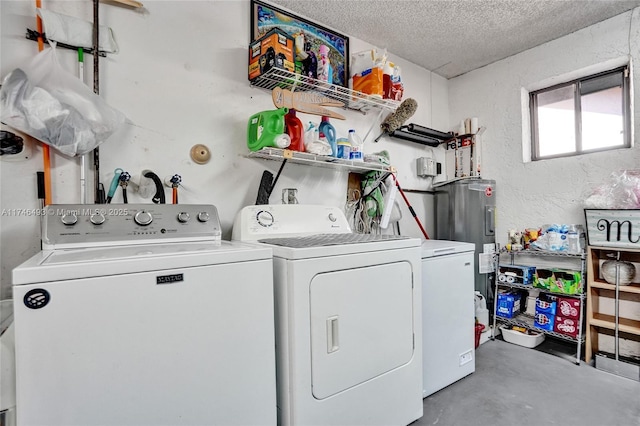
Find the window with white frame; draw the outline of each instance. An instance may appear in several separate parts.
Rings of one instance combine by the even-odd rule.
[[[582,154],[631,146],[630,127],[630,103],[629,68],[627,66],[574,80],[530,93],[530,103],[532,138],[532,161],[560,157],[573,156]]]

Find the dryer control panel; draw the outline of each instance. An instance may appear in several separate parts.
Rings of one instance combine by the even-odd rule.
[[[339,207],[329,206],[293,204],[277,204],[275,205],[257,205],[244,207],[236,216],[233,227],[232,240],[253,241],[270,237],[294,237],[321,234],[351,233],[347,218]]]
[[[164,204],[66,204],[62,205],[50,205],[44,208],[42,217],[43,225],[43,249],[74,247],[87,247],[111,245],[190,241],[203,241],[208,240],[217,241],[221,240],[221,228],[217,210],[214,205]]]

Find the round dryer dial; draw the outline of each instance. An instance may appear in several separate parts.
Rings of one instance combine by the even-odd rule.
[[[272,214],[270,212],[262,210],[257,213],[256,218],[257,222],[262,226],[264,227],[268,227],[272,226],[274,222],[274,218]]]

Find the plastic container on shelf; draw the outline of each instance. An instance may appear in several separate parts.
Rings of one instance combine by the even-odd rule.
[[[393,73],[393,63],[387,61],[383,69],[383,99],[391,99],[391,84],[392,86],[391,80]]]
[[[354,129],[350,129],[349,132],[348,140],[351,146],[350,159],[354,161],[364,161],[363,144],[364,144],[360,137],[356,134]]]
[[[321,122],[319,126],[319,131],[325,135],[327,141],[332,149],[332,156],[337,158],[337,140],[336,131],[332,124],[329,121],[329,117],[325,116],[322,116]]]
[[[290,136],[291,142],[288,148],[292,150],[303,152],[305,151],[305,147],[303,133],[303,127],[302,123],[299,118],[297,118],[295,109],[290,109],[288,113],[284,117],[285,121],[286,133]]]
[[[259,112],[250,117],[248,124],[247,137],[247,142],[248,148],[252,151],[257,151],[263,148],[268,147],[287,148],[291,142],[289,135],[285,133],[285,122],[284,117],[288,112],[288,108],[280,108],[278,109]]]
[[[314,123],[310,121],[308,125],[307,129],[305,129],[303,137],[304,138],[304,142],[305,150],[308,151],[307,147],[315,141],[319,139],[319,133],[318,129]]]
[[[351,145],[348,139],[343,138],[339,138],[337,142],[337,146],[338,150],[337,157],[343,159],[349,160],[350,158],[351,149]]]
[[[387,61],[383,69],[383,99],[390,99],[398,101],[402,100],[403,92],[403,86],[400,75],[400,67],[397,66],[392,62]]]
[[[505,341],[522,346],[529,348],[533,348],[537,346],[542,343],[545,339],[545,334],[537,332],[532,332],[533,334],[527,334],[520,331],[510,329],[508,325],[502,325],[498,328],[500,328],[502,334]]]

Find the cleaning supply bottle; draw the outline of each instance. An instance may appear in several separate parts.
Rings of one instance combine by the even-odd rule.
[[[289,136],[291,140],[291,142],[288,148],[292,150],[303,152],[305,151],[305,148],[303,136],[303,127],[302,123],[299,118],[297,118],[295,109],[290,109],[288,113],[284,116],[285,120],[286,132]]]
[[[386,61],[383,70],[383,99],[392,99],[392,80],[394,64],[392,62]]]
[[[351,145],[347,138],[338,138],[337,142],[338,152],[338,158],[343,159],[350,160]]]
[[[278,109],[259,112],[250,117],[248,124],[248,129],[247,142],[248,148],[252,151],[257,151],[265,147],[270,147],[285,148],[289,146],[291,142],[289,135],[285,133],[285,121],[284,117],[288,112],[288,108],[280,108]]]
[[[356,134],[354,129],[350,129],[348,139],[351,145],[350,159],[354,161],[363,161],[364,159],[363,146],[363,142],[357,134]]]
[[[317,135],[316,137],[316,132],[317,128],[314,124],[314,123],[310,121],[307,128],[304,133],[304,141],[305,151],[309,151],[308,150],[307,148],[310,143],[312,143],[318,139]]]
[[[331,125],[329,121],[329,117],[326,116],[322,116],[321,122],[319,127],[319,131],[325,135],[327,141],[331,147],[332,151],[332,156],[336,158],[338,154],[337,151],[337,143],[336,132],[335,128]]]

